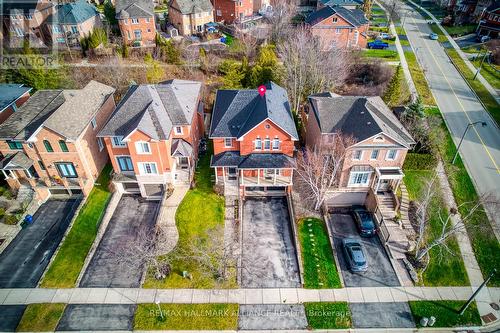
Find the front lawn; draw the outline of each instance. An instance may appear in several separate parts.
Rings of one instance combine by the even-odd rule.
[[[237,330],[239,304],[161,304],[161,315],[157,304],[138,304],[134,319],[134,330],[212,330],[216,331],[229,330]]]
[[[111,195],[109,188],[111,165],[105,166],[96,182],[85,203],[79,212],[70,231],[64,241],[55,258],[45,275],[41,283],[41,287],[46,288],[70,288],[74,287],[87,255],[95,239],[98,229]]]
[[[451,301],[409,301],[409,305],[416,324],[420,328],[420,320],[424,317],[428,318],[433,315],[436,319],[434,327],[480,326],[481,326],[481,320],[475,302],[471,303],[462,316],[459,315],[458,311],[465,302],[461,301]]]
[[[340,288],[341,286],[339,275],[333,255],[332,248],[328,235],[325,223],[321,219],[313,218],[300,219],[298,226],[299,239],[301,248],[304,271],[304,284],[306,288],[311,288],[315,289],[324,288]]]
[[[435,101],[433,96],[430,90],[424,74],[418,62],[414,53],[408,51],[404,53],[405,57],[407,61],[412,78],[415,84],[418,95],[422,98],[422,102],[426,105],[435,105]]]
[[[443,27],[448,33],[450,35],[453,37],[456,37],[465,35],[475,33],[477,26],[476,24],[463,24],[465,25],[453,26],[443,26]]]
[[[195,178],[196,186],[188,192],[179,206],[176,213],[176,223],[179,233],[179,241],[175,249],[167,256],[171,260],[172,272],[164,281],[156,280],[149,272],[144,285],[145,288],[195,288],[236,287],[235,271],[233,277],[221,285],[217,283],[215,277],[203,271],[197,262],[192,259],[186,259],[185,254],[193,241],[209,241],[209,236],[208,232],[212,229],[217,228],[222,232],[224,227],[224,198],[216,194],[213,190],[211,178],[213,171],[210,167],[211,148],[205,155],[200,157],[196,171]],[[192,279],[184,278],[182,272],[187,271],[192,277]]]
[[[44,303],[40,304],[31,304],[26,307],[20,322],[17,327],[17,332],[40,332],[55,331],[57,325],[64,311],[66,304],[58,303],[53,303],[49,304]]]
[[[351,328],[352,324],[351,317],[351,313],[347,302],[314,302],[312,303],[304,303],[304,305],[309,327],[313,329],[346,329]]]
[[[483,63],[481,71],[482,76],[496,89],[500,89],[500,66],[492,64],[490,64],[485,60]],[[479,59],[472,61],[472,62],[477,69],[481,63],[481,59]]]
[[[399,59],[398,56],[397,51],[390,50],[384,49],[386,50],[374,49],[367,49],[362,51],[362,57],[369,58],[379,58],[385,61],[396,61]]]

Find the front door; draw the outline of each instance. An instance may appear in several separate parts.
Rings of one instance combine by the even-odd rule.
[[[228,170],[228,180],[236,180],[237,176],[237,172],[236,168],[233,167],[229,167]]]
[[[390,180],[386,179],[381,179],[379,183],[378,189],[377,191],[381,192],[388,191],[390,186]]]

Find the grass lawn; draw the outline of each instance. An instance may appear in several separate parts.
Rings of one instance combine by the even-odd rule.
[[[41,332],[54,331],[64,311],[66,304],[58,303],[49,304],[43,303],[41,304],[29,304],[24,312],[21,320],[17,327],[17,331],[24,332]]]
[[[111,165],[107,164],[96,182],[84,205],[79,212],[77,217],[72,227],[58,252],[56,257],[50,266],[41,283],[41,287],[46,288],[70,288],[74,287],[83,264],[96,236],[103,215],[111,196],[108,187],[110,179]]]
[[[481,72],[480,72],[485,79],[496,89],[500,89],[500,66],[494,65],[495,64],[490,64],[485,60],[482,67]],[[477,69],[482,61],[479,59],[472,62]]]
[[[469,326],[481,326],[481,320],[475,302],[471,303],[465,312],[461,317],[458,312],[458,311],[464,303],[463,301],[409,301],[409,305],[416,323],[419,328],[420,326],[420,318],[433,316],[437,319],[434,327],[446,327]]]
[[[361,56],[367,58],[379,58],[385,61],[396,61],[399,59],[398,56],[397,51],[389,50],[369,49],[367,49],[362,51]]]
[[[304,283],[306,288],[311,288],[315,289],[322,288],[340,288],[341,286],[339,275],[335,262],[325,223],[321,220],[316,218],[306,218],[300,220],[298,228],[299,238],[301,248],[304,271]]]
[[[463,286],[470,285],[460,252],[457,241],[454,237],[447,240],[447,247],[455,254],[453,255],[445,254],[441,256],[437,248],[430,251],[430,262],[422,277],[421,285],[426,286]],[[407,187],[410,200],[414,200],[418,199],[425,188],[425,181],[434,177],[434,171],[426,170],[405,170],[404,182]],[[431,213],[429,233],[428,237],[432,240],[441,232],[441,224],[439,218],[439,214],[445,218],[447,211],[438,184],[436,184],[435,192],[438,193],[435,200],[431,203]]]
[[[162,316],[156,304],[138,304],[134,320],[134,330],[215,330],[219,331],[224,330],[237,330],[238,313],[239,304],[160,304]]]
[[[406,60],[407,60],[410,72],[418,93],[422,97],[422,102],[426,105],[436,105],[434,98],[430,90],[428,85],[423,71],[422,71],[414,53],[408,51],[404,52]]]
[[[352,324],[351,319],[351,313],[347,302],[314,302],[312,303],[304,303],[306,315],[309,327],[313,329],[345,329],[350,328]]]
[[[498,124],[500,124],[500,106],[493,97],[479,80],[473,80],[474,73],[467,67],[465,63],[454,49],[447,49],[445,50],[452,60],[454,64],[462,74],[483,103],[486,107],[487,110]]]
[[[474,33],[477,27],[477,24],[464,24],[466,25],[454,26],[443,26],[444,29],[453,37],[461,36],[469,34]]]
[[[211,179],[213,171],[210,167],[211,148],[205,155],[200,157],[195,176],[196,187],[189,191],[179,206],[176,213],[176,222],[179,233],[179,242],[175,250],[170,255],[173,272],[163,281],[157,280],[149,273],[143,286],[146,288],[211,288],[220,287],[227,288],[236,286],[236,280],[235,276],[222,285],[218,285],[214,277],[204,273],[201,268],[195,261],[176,258],[178,254],[188,247],[191,242],[196,239],[208,240],[208,236],[207,231],[214,228],[221,228],[223,233],[224,221],[224,198],[216,194],[213,190]],[[187,271],[192,275],[193,279],[187,279],[182,276],[182,271]]]

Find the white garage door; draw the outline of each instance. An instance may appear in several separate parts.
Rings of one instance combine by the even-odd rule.
[[[367,192],[339,192],[331,194],[327,200],[327,205],[333,207],[347,207],[353,205],[363,205],[367,196]]]

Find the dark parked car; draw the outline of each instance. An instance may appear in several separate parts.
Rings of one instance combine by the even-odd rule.
[[[347,264],[352,272],[363,272],[368,269],[368,265],[366,261],[366,256],[362,245],[359,240],[351,238],[347,238],[342,240],[343,248]]]
[[[389,44],[380,40],[374,40],[376,41],[369,42],[367,45],[368,48],[371,49],[383,49],[388,48]]]
[[[373,218],[372,214],[368,211],[362,206],[352,206],[352,214],[357,226],[361,236],[371,237],[375,235],[376,231],[376,227]]]

